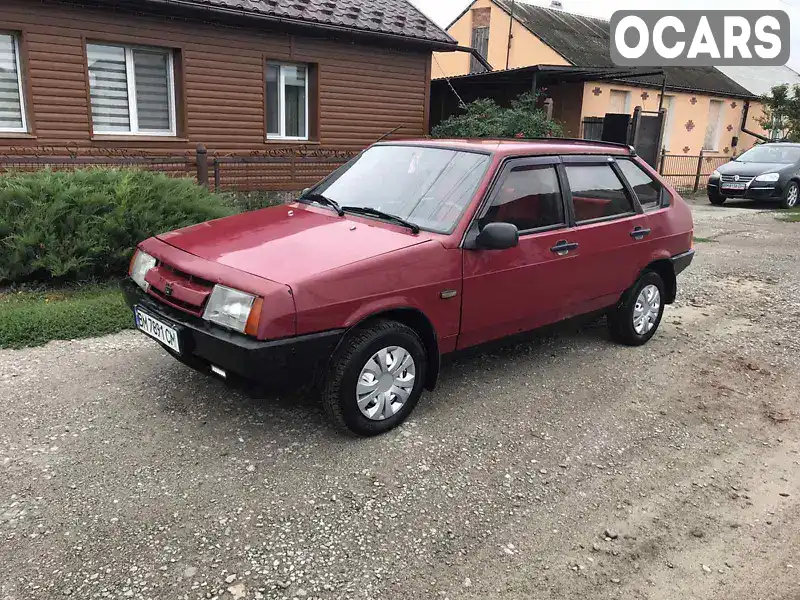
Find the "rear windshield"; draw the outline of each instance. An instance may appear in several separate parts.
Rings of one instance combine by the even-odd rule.
[[[800,161],[800,147],[794,146],[772,145],[762,145],[750,149],[737,158],[737,162],[769,163],[784,164],[795,163]]]
[[[451,233],[464,210],[474,196],[490,162],[490,156],[477,153],[419,146],[387,145],[370,147],[352,162],[312,190],[335,201],[341,205],[372,208],[401,217],[427,230],[442,233]]]

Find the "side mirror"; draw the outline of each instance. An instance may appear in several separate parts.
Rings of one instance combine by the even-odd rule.
[[[306,188],[304,189],[303,189],[300,195],[300,197],[304,197],[311,189],[312,188]]]
[[[476,238],[476,247],[481,249],[492,250],[501,250],[516,247],[519,242],[519,232],[517,227],[511,223],[497,222],[493,222],[485,225]]]

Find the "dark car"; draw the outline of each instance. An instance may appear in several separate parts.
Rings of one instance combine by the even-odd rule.
[[[798,196],[800,192],[800,144],[786,143],[780,142],[763,144],[750,149],[732,161],[721,166],[710,175],[707,191],[710,202],[715,205],[721,205],[729,198],[740,198],[756,200],[779,200],[782,208],[792,208],[798,205]]]
[[[174,357],[205,373],[256,380],[262,384],[293,387],[316,382],[327,413],[338,427],[363,435],[375,435],[398,425],[409,415],[424,389],[435,387],[441,356],[587,313],[606,313],[613,338],[634,347],[646,343],[657,331],[665,306],[676,300],[677,276],[692,260],[693,221],[689,207],[655,171],[624,146],[571,140],[523,141],[426,140],[377,144],[303,195],[298,202],[229,217],[151,238],[140,244],[124,287],[139,329],[159,341]]]

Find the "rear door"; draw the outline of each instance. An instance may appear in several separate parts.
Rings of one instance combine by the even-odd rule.
[[[597,310],[614,304],[622,294],[636,279],[648,261],[647,239],[651,233],[646,216],[613,158],[600,156],[563,156],[564,178],[568,186],[568,204],[571,221],[570,240],[578,244],[573,269],[577,291],[577,302],[571,306],[571,316]]]
[[[467,240],[489,222],[503,222],[515,224],[520,232],[519,245],[505,250],[467,249],[463,251],[463,284],[462,317],[458,348],[463,348],[535,328],[561,319],[566,307],[571,303],[575,293],[575,280],[570,276],[573,252],[568,243],[568,213],[562,190],[563,184],[558,167],[560,160],[557,156],[510,160],[504,167],[485,204],[479,212]]]

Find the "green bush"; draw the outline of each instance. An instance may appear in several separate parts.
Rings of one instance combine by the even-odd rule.
[[[159,233],[232,214],[234,210],[219,197],[188,179],[175,179],[162,174],[130,169],[91,169],[68,172],[41,171],[30,173],[14,173],[0,176],[0,283],[39,281],[80,281],[92,278],[106,279],[123,276],[126,272],[133,249],[138,242]]]
[[[490,99],[480,99],[468,104],[462,114],[452,116],[432,129],[432,136],[438,138],[533,138],[562,136],[562,126],[557,122],[548,118],[546,112],[537,106],[538,95],[526,92],[513,101],[510,108],[502,108]]]
[[[0,348],[17,348],[39,345],[58,339],[72,339],[96,336],[118,332],[133,326],[133,316],[126,304],[118,284],[114,283],[95,284],[74,288],[52,289],[40,291],[8,291],[0,294]]]

